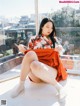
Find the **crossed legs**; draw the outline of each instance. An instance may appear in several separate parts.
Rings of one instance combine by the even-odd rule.
[[[61,85],[56,81],[57,71],[57,70],[45,64],[38,61],[38,58],[35,52],[34,51],[30,51],[26,54],[25,54],[24,58],[23,58],[21,70],[20,81],[18,86],[13,93],[12,97],[14,97],[18,96],[21,91],[23,91],[24,87],[24,83],[26,79],[27,75],[28,76],[32,79],[32,81],[36,83],[45,82],[51,84],[56,88],[58,92],[61,91],[62,87],[63,89],[62,85]]]

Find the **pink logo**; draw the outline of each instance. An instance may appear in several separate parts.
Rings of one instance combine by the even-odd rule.
[[[59,0],[59,3],[80,3],[80,1],[78,0]]]

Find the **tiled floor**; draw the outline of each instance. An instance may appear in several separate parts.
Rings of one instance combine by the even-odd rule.
[[[57,96],[56,95],[56,89],[52,86],[48,84],[42,84],[44,83],[38,84],[36,84],[29,81],[29,79],[26,80],[25,87],[25,92],[22,92],[19,96],[14,99],[10,97],[11,92],[14,86],[17,85],[17,84],[19,80],[20,66],[17,67],[16,66],[13,70],[9,70],[11,71],[4,74],[6,75],[0,75],[0,82],[1,80],[0,87],[0,106],[18,106],[16,105],[21,106],[80,106],[80,98],[79,100],[80,96],[80,76],[75,76],[69,75],[67,80],[65,81],[60,82],[65,88],[67,93],[67,97],[66,98],[62,103],[60,102],[59,101]],[[6,105],[2,102],[5,102],[6,100]],[[11,78],[11,80],[8,79]],[[15,77],[14,79],[12,78]],[[7,76],[7,80],[6,78]]]

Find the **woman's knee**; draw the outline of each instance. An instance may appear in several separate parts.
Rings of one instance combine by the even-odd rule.
[[[37,60],[38,60],[37,54],[33,51],[30,51],[26,53],[25,56],[26,57],[30,59]]]

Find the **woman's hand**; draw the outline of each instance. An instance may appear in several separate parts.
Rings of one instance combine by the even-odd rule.
[[[63,54],[64,50],[65,51],[63,47],[61,46],[63,45],[57,45],[55,48],[55,50],[59,52],[59,54]]]
[[[20,53],[21,51],[24,55],[24,53],[27,49],[27,47],[22,44],[19,44],[18,46]]]

